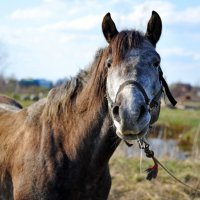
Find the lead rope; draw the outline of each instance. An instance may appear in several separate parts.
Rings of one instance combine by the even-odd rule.
[[[147,173],[147,180],[152,180],[152,179],[157,177],[158,171],[158,165],[159,165],[174,179],[178,182],[186,187],[188,187],[194,191],[196,192],[200,192],[200,190],[197,188],[195,188],[187,184],[181,180],[179,179],[166,168],[154,155],[154,153],[153,151],[149,149],[149,145],[146,141],[142,139],[138,139],[139,148],[143,150],[144,150],[144,151],[146,155],[146,157],[151,158],[153,159],[154,165],[154,166],[149,168],[146,170],[145,170]]]

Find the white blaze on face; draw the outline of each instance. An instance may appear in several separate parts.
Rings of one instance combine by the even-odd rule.
[[[136,81],[143,88],[149,99],[151,101],[160,90],[161,84],[160,86],[158,68],[154,67],[152,63],[159,61],[160,58],[151,43],[146,40],[140,48],[136,48],[128,52],[124,60],[120,65],[116,66],[112,66],[108,69],[107,84],[107,92],[112,102],[118,104],[118,114],[117,119],[111,107],[111,111],[114,124],[117,130],[118,136],[127,136],[132,135],[133,137],[145,134],[148,129],[151,120],[151,116],[143,93],[140,88],[133,84],[127,85],[119,92],[119,89],[122,84],[128,81]]]
[[[136,76],[136,71],[134,70],[135,66],[139,62],[139,58],[137,55],[136,57],[132,57],[132,58],[127,60],[127,61],[123,63],[122,62],[120,66],[116,66],[108,70],[107,87],[107,91],[112,101],[114,102],[116,98],[116,97],[121,84],[122,85],[125,82],[129,80],[134,80]],[[125,69],[125,66],[128,66],[126,65],[131,66],[131,69],[129,69],[130,73],[124,73]]]

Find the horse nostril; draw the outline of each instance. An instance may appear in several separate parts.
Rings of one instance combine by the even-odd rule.
[[[120,122],[119,110],[119,106],[117,105],[115,105],[112,110],[113,116],[116,121]]]
[[[145,112],[146,114],[146,109],[144,105],[141,105],[140,112],[140,114],[138,118],[139,120],[143,115],[144,117]]]

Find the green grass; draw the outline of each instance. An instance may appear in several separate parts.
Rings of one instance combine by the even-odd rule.
[[[160,116],[158,122],[160,124],[165,124],[168,126],[175,125],[179,126],[182,125],[190,127],[197,126],[200,124],[200,110],[182,110],[176,109],[162,108],[161,111]]]
[[[9,93],[3,94],[0,93],[0,95],[4,95],[16,100],[18,102],[24,107],[27,107],[35,102],[36,101],[28,100],[22,100],[20,95],[16,94]]]
[[[177,139],[177,140],[182,148],[186,150],[191,150],[194,143],[194,142],[198,142],[197,143],[200,148],[200,137],[196,138],[197,141],[194,141],[196,134],[200,134],[198,133],[200,130],[200,110],[182,110],[176,109],[162,108],[161,111],[158,122],[155,125],[155,127],[162,127],[163,135],[164,138],[172,138]],[[154,133],[154,136],[157,137],[158,133],[157,129],[152,129],[152,133]]]
[[[19,101],[20,103],[23,107],[27,107],[34,103],[34,101],[28,100],[21,100]]]

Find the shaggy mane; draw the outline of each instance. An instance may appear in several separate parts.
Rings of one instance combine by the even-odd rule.
[[[78,95],[80,94],[84,87],[92,77],[93,73],[97,74],[96,75],[93,81],[95,82],[96,77],[98,74],[97,72],[99,68],[99,64],[101,60],[104,51],[103,49],[99,49],[96,54],[93,62],[90,66],[85,69],[81,70],[80,71],[76,76],[72,78],[67,80],[61,85],[57,87],[52,89],[49,93],[47,97],[47,100],[45,108],[43,115],[47,115],[44,117],[48,117],[48,121],[56,120],[56,118],[60,116],[63,112],[72,112],[73,108],[72,107],[77,103],[76,100]],[[92,86],[96,85],[94,83],[93,82],[90,89],[89,88],[87,89],[90,90],[90,94],[92,93]],[[100,86],[98,83],[97,85]]]

